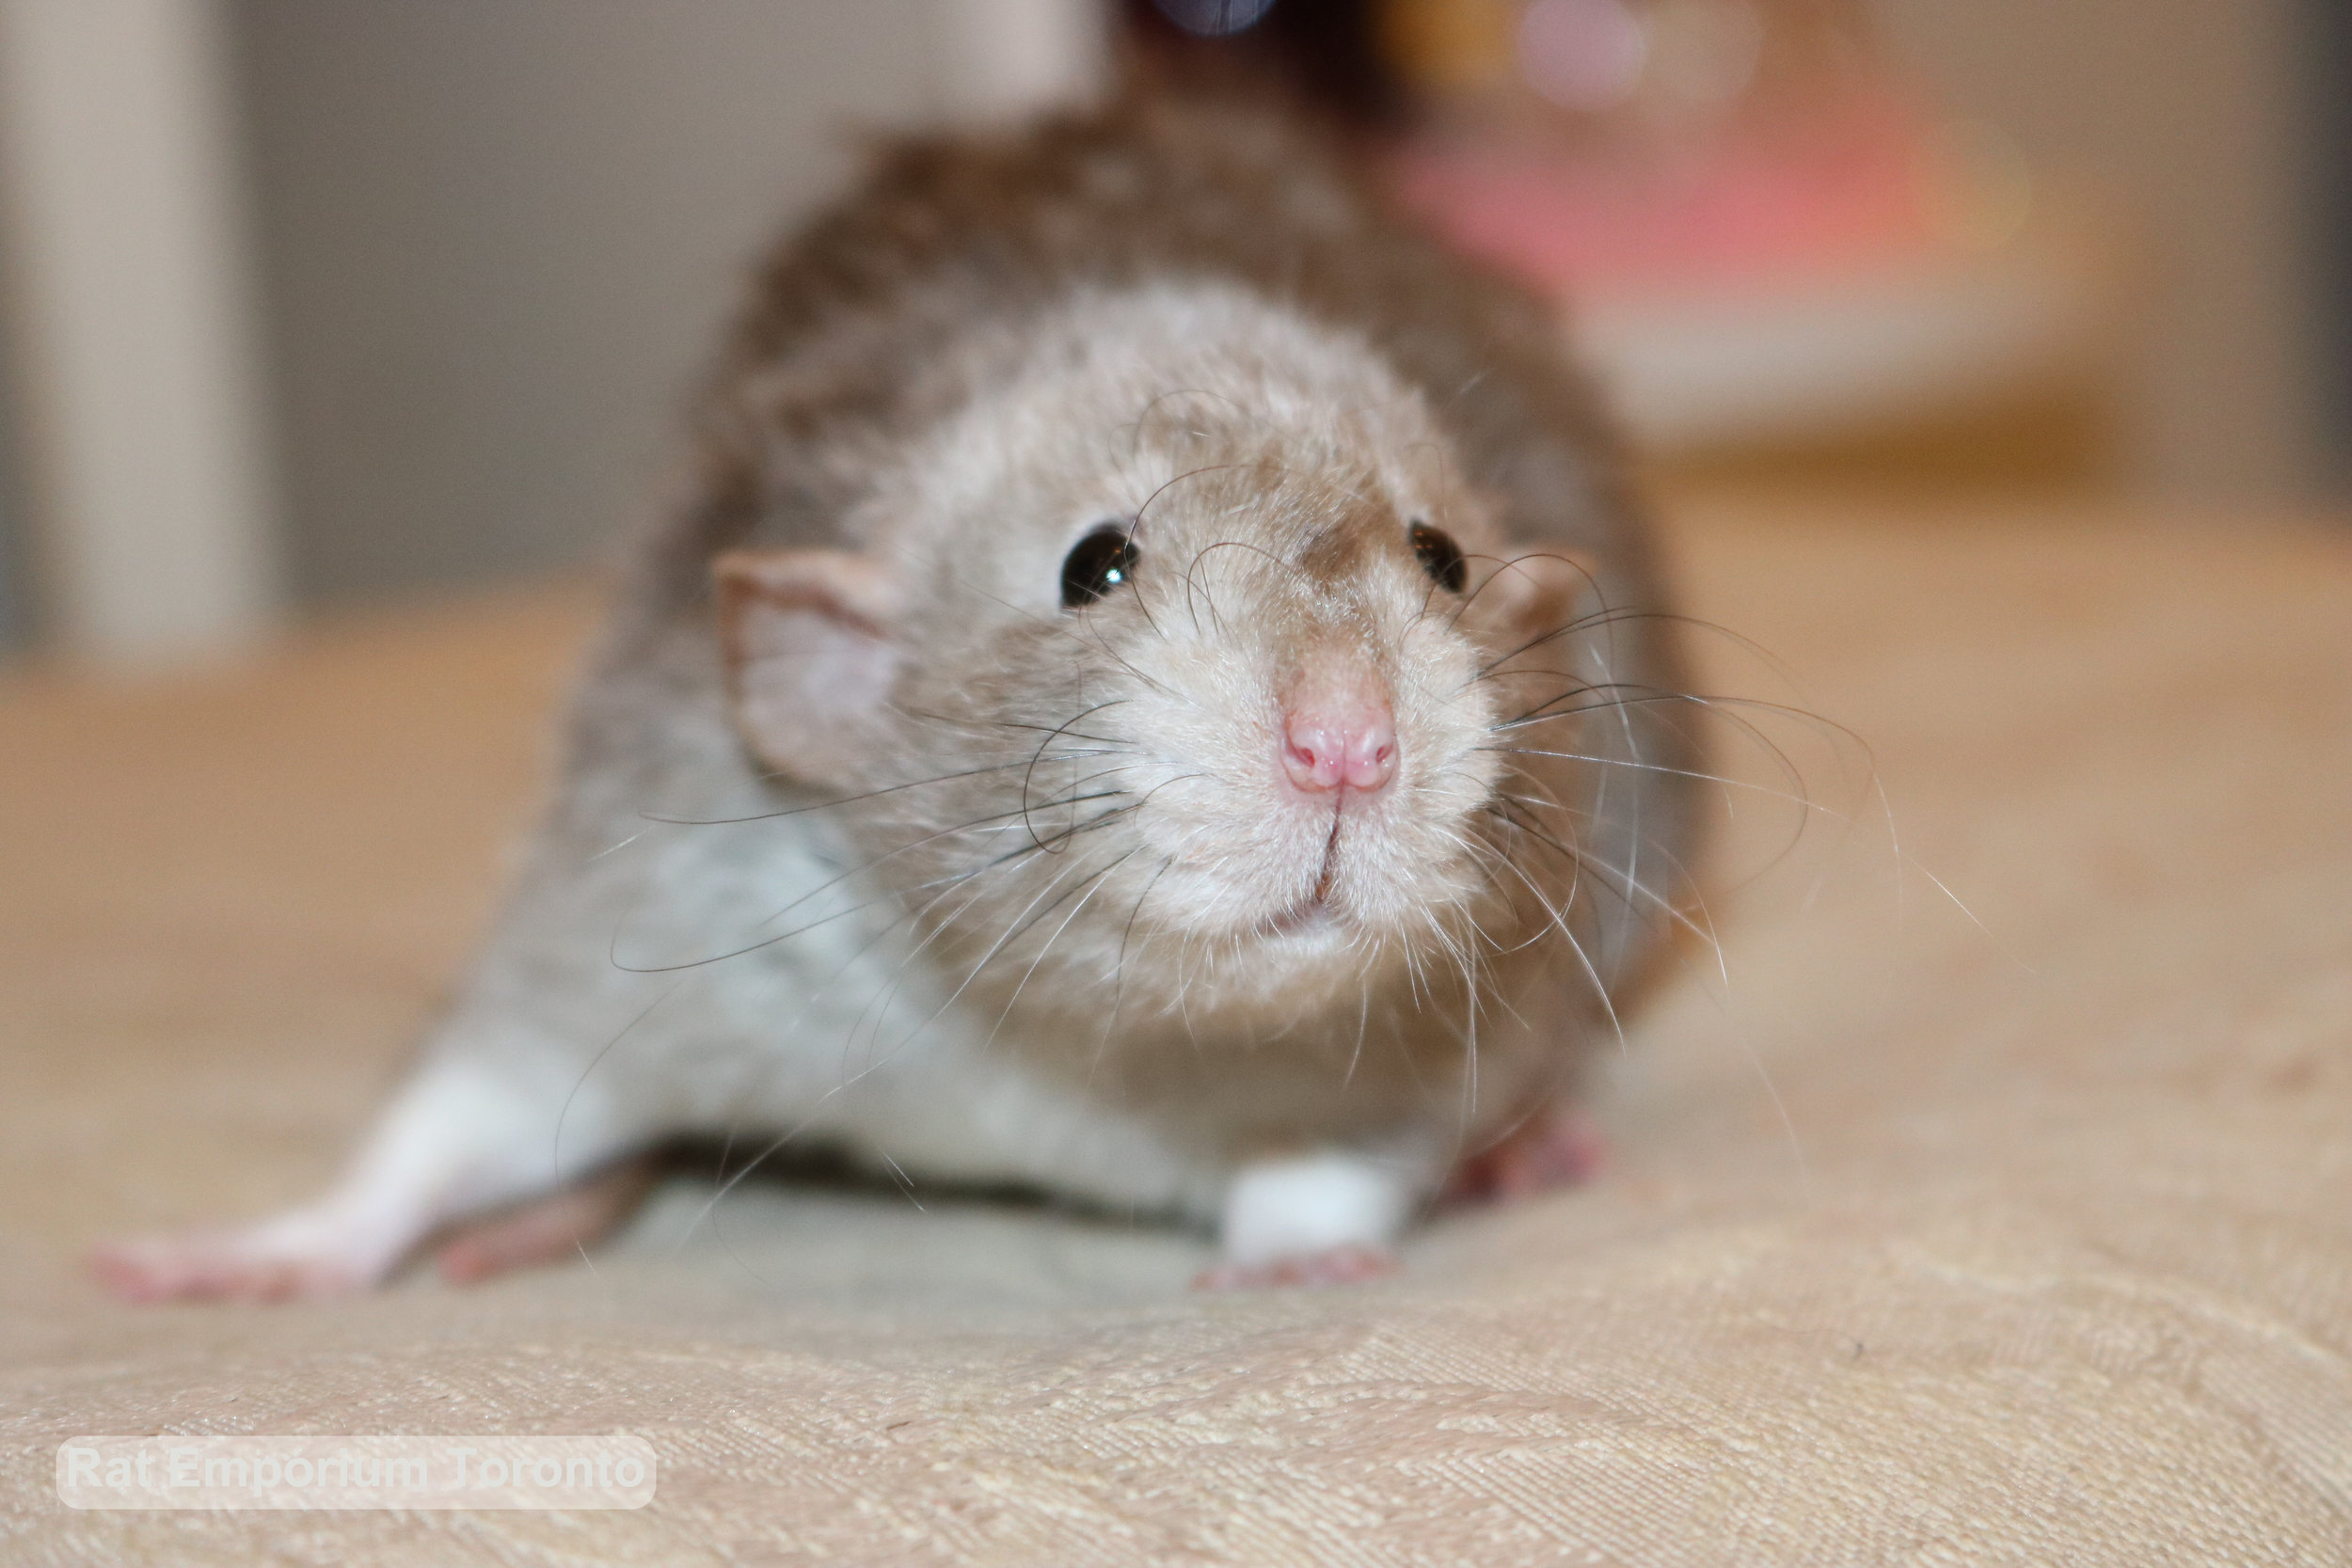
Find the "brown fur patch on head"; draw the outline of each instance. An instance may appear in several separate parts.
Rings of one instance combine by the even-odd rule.
[[[1329,520],[1314,526],[1297,558],[1297,565],[1310,578],[1331,589],[1360,577],[1374,556],[1397,554],[1405,536],[1403,524],[1392,506],[1349,495],[1334,499]]]

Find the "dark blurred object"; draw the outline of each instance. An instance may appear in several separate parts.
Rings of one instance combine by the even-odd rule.
[[[1172,63],[1186,72],[1229,68],[1259,75],[1273,74],[1298,87],[1312,102],[1362,129],[1394,129],[1405,120],[1411,103],[1406,84],[1383,53],[1377,25],[1379,7],[1369,0],[1120,0],[1126,34],[1147,55]]]
[[[2033,170],[1996,127],[1950,122],[1876,46],[1864,0],[1126,0],[1131,37],[1144,51],[1184,68],[1274,72],[1363,132],[1403,199],[1457,245],[1573,308],[1578,341],[1631,431],[1654,454],[1779,475],[1792,453],[1833,470],[1914,468],[1943,483],[1964,471],[2091,476],[2104,463],[2096,343],[2107,286],[2095,217],[2053,208]],[[1920,452],[1964,449],[1968,464],[1922,463]]]
[[[14,439],[21,416],[10,396],[8,356],[0,353],[0,657],[20,651],[31,643],[30,611],[25,590],[30,577],[21,554],[28,543],[26,498]]]
[[[2305,51],[2305,102],[2312,107],[2312,134],[2302,170],[2312,219],[2311,234],[2319,330],[2317,334],[2323,479],[2340,491],[2352,490],[2352,7],[2340,0],[2304,0],[2303,24],[2309,47]]]
[[[1200,68],[1272,71],[1342,116],[1401,145],[1397,175],[1406,197],[1469,248],[1558,293],[1676,287],[1692,276],[1736,283],[1915,251],[1929,243],[1947,206],[1926,117],[1872,53],[1859,0],[1126,0],[1131,32],[1147,53]]]
[[[1434,119],[1502,123],[1575,136],[1637,120],[1653,129],[1708,123],[1734,107],[1818,101],[1838,74],[1867,59],[1859,0],[1120,0],[1127,33],[1146,53],[1198,67],[1219,64],[1281,75],[1316,102],[1361,126],[1390,129]]]

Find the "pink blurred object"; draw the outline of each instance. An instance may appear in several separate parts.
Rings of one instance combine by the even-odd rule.
[[[1551,293],[1582,298],[1717,293],[1874,268],[1935,248],[1939,236],[1925,124],[1907,101],[1891,91],[1858,91],[1805,117],[1728,126],[1701,143],[1629,156],[1623,144],[1567,148],[1495,141],[1410,146],[1396,157],[1395,172],[1403,198],[1462,247]]]

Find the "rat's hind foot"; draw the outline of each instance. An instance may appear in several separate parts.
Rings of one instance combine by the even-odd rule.
[[[1222,1262],[1203,1271],[1194,1281],[1195,1290],[1218,1291],[1308,1288],[1360,1284],[1394,1273],[1398,1266],[1395,1255],[1386,1248],[1353,1243],[1316,1253],[1280,1257],[1254,1263]]]
[[[638,1210],[659,1175],[652,1158],[625,1160],[564,1190],[461,1224],[439,1247],[437,1256],[441,1275],[453,1283],[470,1284],[511,1270],[564,1261],[617,1227]]]
[[[1594,1178],[1607,1163],[1606,1140],[1594,1117],[1580,1106],[1563,1104],[1540,1110],[1492,1147],[1465,1160],[1454,1172],[1441,1194],[1442,1202],[1515,1201],[1552,1188],[1581,1183]]]

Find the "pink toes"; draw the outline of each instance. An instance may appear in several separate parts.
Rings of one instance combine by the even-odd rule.
[[[1393,1254],[1384,1248],[1358,1244],[1254,1263],[1223,1262],[1204,1271],[1193,1281],[1196,1290],[1220,1291],[1313,1288],[1359,1284],[1390,1275],[1399,1266]]]
[[[124,1301],[213,1300],[263,1302],[319,1299],[362,1291],[385,1277],[409,1254],[432,1221],[423,1203],[390,1209],[331,1199],[242,1227],[199,1228],[100,1245],[88,1255],[91,1269],[107,1291]],[[468,1283],[517,1268],[562,1259],[612,1229],[637,1208],[656,1179],[653,1163],[639,1159],[613,1165],[568,1188],[461,1225],[448,1232],[438,1253],[441,1271],[452,1282]]]
[[[1579,1106],[1564,1106],[1538,1113],[1495,1146],[1457,1165],[1441,1196],[1445,1202],[1515,1201],[1552,1188],[1580,1183],[1593,1179],[1607,1163],[1606,1142],[1596,1121]]]
[[[134,1303],[193,1300],[271,1302],[348,1295],[369,1281],[342,1259],[281,1255],[258,1245],[248,1233],[215,1229],[174,1233],[104,1244],[91,1250],[88,1263],[103,1287],[119,1299]]]

